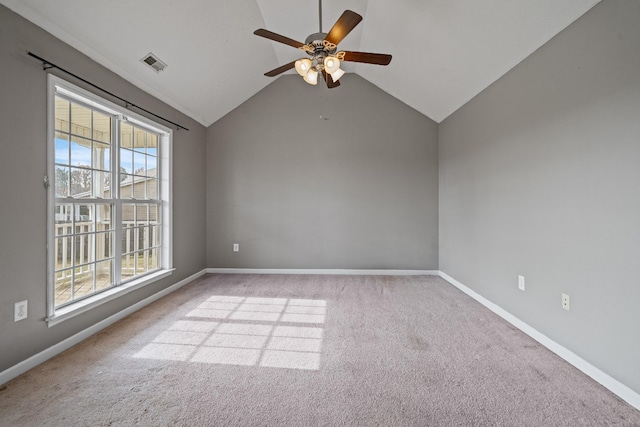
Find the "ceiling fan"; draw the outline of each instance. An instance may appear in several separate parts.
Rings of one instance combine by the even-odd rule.
[[[322,2],[319,0],[319,7],[320,25],[319,32],[309,35],[303,43],[265,29],[257,29],[253,34],[294,47],[307,53],[310,57],[296,60],[267,72],[264,76],[273,77],[294,68],[303,77],[306,82],[313,85],[317,84],[318,74],[322,74],[329,89],[340,85],[339,80],[345,72],[340,67],[341,61],[366,63],[387,66],[390,62],[393,56],[386,54],[347,51],[337,51],[337,45],[362,21],[362,16],[350,10],[345,10],[327,34],[322,31]]]

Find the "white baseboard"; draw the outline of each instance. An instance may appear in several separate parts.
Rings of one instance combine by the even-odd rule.
[[[640,410],[640,394],[625,385],[583,359],[577,355],[498,306],[445,273],[440,271],[439,276],[489,309],[516,327],[578,369],[612,392],[635,408]]]
[[[244,268],[208,268],[205,272],[215,274],[280,274],[293,275],[297,274],[302,275],[394,275],[398,276],[407,275],[428,275],[439,276],[439,270],[396,270],[374,269],[266,269]]]
[[[56,344],[13,366],[0,373],[0,386],[75,345],[125,317],[159,299],[173,292],[183,286],[207,273],[205,269],[190,276],[180,281],[113,315],[91,326]]]

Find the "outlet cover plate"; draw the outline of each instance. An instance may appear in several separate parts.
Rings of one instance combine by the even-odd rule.
[[[562,297],[562,308],[568,311],[570,310],[570,298],[568,294],[564,294],[563,292]]]
[[[27,318],[28,314],[28,302],[29,301],[25,300],[24,301],[16,302],[14,305],[14,322],[16,322]]]

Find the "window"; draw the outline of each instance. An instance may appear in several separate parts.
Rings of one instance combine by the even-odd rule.
[[[50,325],[169,274],[171,269],[170,151],[172,134],[170,130],[53,76],[49,76],[49,212],[48,243],[49,251],[48,320]]]

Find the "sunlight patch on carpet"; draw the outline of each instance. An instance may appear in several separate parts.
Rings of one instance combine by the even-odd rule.
[[[325,324],[327,305],[326,300],[223,296],[215,295],[208,298],[186,314],[184,319],[177,321],[137,352],[133,357],[138,358],[214,364],[308,370],[319,370],[323,334],[324,328],[316,326]]]

